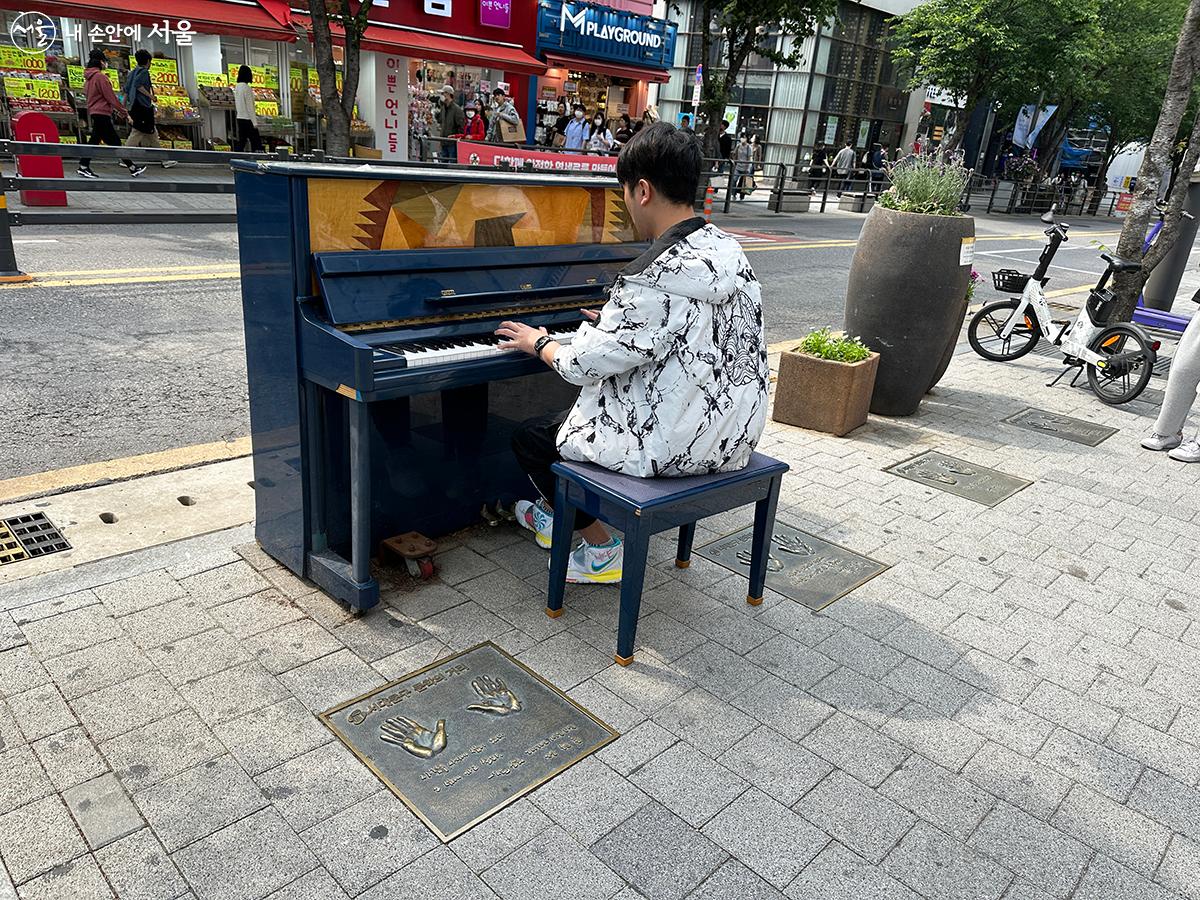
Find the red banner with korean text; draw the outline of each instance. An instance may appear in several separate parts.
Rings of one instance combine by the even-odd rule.
[[[616,157],[603,155],[591,155],[528,150],[505,145],[489,144],[460,140],[457,145],[457,160],[459,164],[494,166],[504,161],[514,168],[522,168],[528,160],[536,170],[571,172],[597,172],[616,173]]]

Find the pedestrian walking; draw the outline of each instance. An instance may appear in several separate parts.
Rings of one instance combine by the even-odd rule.
[[[486,128],[482,117],[479,113],[478,104],[474,101],[470,101],[465,109],[464,130],[464,139],[476,141],[484,141],[486,133]]]
[[[463,109],[458,105],[455,99],[455,90],[452,85],[447,84],[442,87],[440,101],[436,114],[441,127],[442,139],[440,143],[440,156],[445,163],[454,162],[457,158],[455,139],[461,136],[465,130],[465,118]]]
[[[743,200],[747,194],[755,189],[753,174],[754,170],[753,154],[748,135],[744,132],[740,135],[738,144],[734,151],[734,175],[738,199]]]
[[[568,150],[583,151],[590,136],[590,129],[586,120],[586,112],[582,104],[574,104],[572,120],[566,125],[564,147]]]
[[[564,101],[557,102],[557,112],[558,116],[550,132],[547,143],[551,146],[556,148],[563,147],[566,142],[566,130],[571,120],[571,116],[567,115],[567,107]]]
[[[86,103],[91,130],[88,145],[104,144],[117,147],[122,145],[115,126],[114,117],[128,118],[127,111],[118,98],[105,71],[107,64],[103,50],[96,49],[91,52],[85,74]],[[96,178],[100,177],[91,169],[89,157],[81,157],[76,173],[85,178]],[[146,167],[133,164],[129,159],[122,159],[119,163],[129,169],[131,177],[137,177],[144,173]]]
[[[236,83],[233,91],[234,95],[237,134],[234,150],[240,152],[248,148],[250,152],[259,153],[263,152],[263,144],[258,129],[254,95],[252,86],[253,74],[249,66],[241,65],[238,71]]]
[[[851,183],[855,157],[852,141],[847,140],[844,147],[838,152],[833,161],[833,167],[842,180],[838,192],[839,196],[848,189]]]
[[[884,154],[881,144],[875,143],[869,151],[865,154],[866,166],[869,172],[869,183],[871,192],[875,192],[877,180],[881,186],[884,176]]]
[[[618,121],[618,125],[614,135],[614,140],[617,147],[624,146],[632,138],[634,131],[631,118],[628,113],[622,113]]]
[[[511,98],[506,95],[504,89],[497,87],[493,92],[493,106],[494,110],[488,127],[487,140],[493,143],[521,143],[524,137],[522,125],[520,117]]]
[[[719,125],[718,147],[721,161],[718,165],[718,172],[726,173],[730,170],[733,151],[733,137],[729,132],[729,121],[722,119]]]
[[[129,112],[131,127],[125,146],[161,149],[155,121],[155,99],[149,69],[152,57],[148,50],[142,49],[137,51],[135,58],[137,65],[127,76],[125,88],[125,104]],[[178,164],[173,160],[163,160],[161,164],[165,168],[170,168]]]
[[[612,149],[614,142],[614,137],[609,129],[605,117],[599,109],[593,117],[591,124],[591,130],[587,144],[587,152],[606,154]]]
[[[746,466],[765,426],[769,382],[760,287],[737,240],[694,214],[693,205],[701,178],[702,154],[698,141],[664,122],[644,127],[617,156],[617,176],[631,220],[641,237],[654,242],[615,279],[602,310],[588,312],[570,344],[560,344],[540,328],[505,320],[497,331],[504,349],[518,349],[540,360],[570,384],[582,388],[571,410],[524,423],[512,437],[513,452],[541,497],[516,503],[517,522],[535,533],[537,545],[551,549],[555,477],[550,468],[559,459],[584,461],[637,477],[672,477],[740,470]],[[613,585],[622,581],[623,545],[602,523],[580,511],[573,522],[584,541],[569,554],[567,581]]]

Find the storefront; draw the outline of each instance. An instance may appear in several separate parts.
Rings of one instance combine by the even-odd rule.
[[[649,84],[667,82],[674,54],[677,27],[672,22],[623,10],[570,0],[539,0],[536,53],[548,66],[546,74],[537,79],[536,91],[531,91],[528,106],[530,121],[536,122],[536,133],[530,136],[540,143],[550,143],[547,132],[557,118],[556,103],[582,104],[590,117],[599,111],[612,120],[627,112],[635,121],[647,108]]]

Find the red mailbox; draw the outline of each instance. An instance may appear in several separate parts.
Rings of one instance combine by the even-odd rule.
[[[34,111],[22,111],[11,117],[15,141],[59,143],[59,133],[56,123],[45,114]],[[64,178],[62,158],[57,156],[43,156],[23,155],[17,157],[17,171],[22,177]],[[53,190],[22,190],[19,195],[24,206],[67,206],[67,196],[65,191]]]

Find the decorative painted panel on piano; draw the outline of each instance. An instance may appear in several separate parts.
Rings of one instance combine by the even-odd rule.
[[[509,502],[531,490],[511,456],[510,434],[526,418],[565,409],[575,392],[535,359],[499,349],[492,332],[504,318],[518,318],[569,338],[582,321],[579,308],[599,305],[617,272],[648,246],[636,240],[618,184],[609,177],[487,171],[444,167],[395,167],[235,161],[235,171],[256,495],[256,534],[265,551],[357,611],[378,602],[378,585],[370,573],[369,556],[382,538],[410,530],[437,537],[478,522],[483,503]]]

